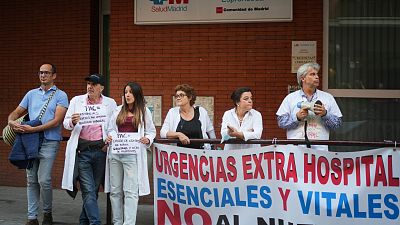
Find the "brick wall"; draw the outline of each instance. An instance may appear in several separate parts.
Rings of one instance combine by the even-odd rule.
[[[250,86],[254,92],[254,107],[263,114],[264,133],[262,139],[285,138],[285,132],[276,126],[275,113],[281,101],[287,93],[287,85],[296,83],[294,74],[290,73],[291,63],[291,40],[310,40],[317,41],[317,60],[322,63],[322,1],[312,0],[303,0],[293,1],[293,21],[282,23],[265,23],[141,26],[133,25],[133,0],[111,0],[110,74],[110,95],[120,104],[122,88],[129,81],[136,81],[143,85],[145,95],[162,95],[162,117],[164,118],[172,103],[173,90],[177,84],[188,83],[194,86],[200,96],[213,96],[215,104],[214,124],[219,138],[221,118],[224,112],[232,107],[230,93],[239,86]],[[38,85],[38,79],[35,74],[42,62],[52,62],[58,66],[58,77],[56,82],[61,89],[65,90],[70,98],[85,91],[85,85],[82,79],[90,72],[95,72],[98,65],[96,52],[98,44],[96,34],[98,27],[96,16],[98,5],[93,1],[64,1],[56,0],[28,1],[1,1],[0,28],[0,43],[1,97],[0,126],[5,127],[7,116],[18,104],[26,91]],[[18,171],[8,163],[7,157],[10,148],[1,142],[0,147],[0,185],[25,186],[25,171]],[[54,168],[54,186],[60,188],[64,160],[65,144],[63,141]],[[152,202],[151,198],[147,197],[141,200]]]
[[[0,16],[0,41],[1,45],[0,52],[0,93],[1,102],[0,121],[0,127],[4,127],[7,122],[7,116],[19,103],[27,90],[38,87],[39,83],[37,72],[42,63],[49,62],[56,64],[58,68],[56,83],[59,88],[67,92],[69,98],[86,91],[86,86],[82,78],[88,75],[91,65],[95,65],[97,58],[93,60],[90,54],[96,46],[90,45],[93,39],[97,42],[97,36],[91,35],[91,2],[79,0],[62,1],[58,0],[25,1],[21,0],[1,1],[0,6],[1,11]],[[8,161],[8,154],[11,148],[0,141],[0,185],[17,186],[26,186],[25,174],[23,170],[16,170]],[[54,179],[53,186],[60,188],[64,162],[65,142],[63,142],[54,167]],[[95,22],[92,26],[99,27]]]
[[[275,113],[281,102],[287,93],[287,84],[296,85],[295,74],[291,74],[291,42],[303,40],[317,41],[317,60],[322,63],[322,42],[323,36],[322,1],[314,0],[303,0],[293,1],[293,21],[281,23],[212,24],[200,25],[172,25],[142,26],[134,25],[133,0],[111,0],[111,47],[110,68],[111,72],[110,81],[110,95],[120,103],[122,89],[128,81],[135,81],[140,83],[143,87],[145,95],[162,95],[162,115],[164,119],[168,109],[172,107],[172,97],[175,85],[187,82],[195,88],[199,96],[214,96],[214,124],[219,138],[221,120],[223,112],[233,107],[230,97],[233,90],[240,86],[250,86],[253,90],[254,108],[262,113],[264,130],[262,138],[266,139],[279,138],[285,138],[285,132],[277,127]],[[151,197],[143,200],[151,203]]]

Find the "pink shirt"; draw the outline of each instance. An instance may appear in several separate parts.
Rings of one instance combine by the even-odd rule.
[[[86,125],[88,126],[83,126],[81,131],[80,134],[79,138],[86,140],[93,141],[102,140],[103,138],[102,136],[103,134],[101,125]],[[102,97],[99,97],[101,98],[97,101],[91,101],[88,97],[87,101],[87,104],[90,105],[101,104],[102,102]]]

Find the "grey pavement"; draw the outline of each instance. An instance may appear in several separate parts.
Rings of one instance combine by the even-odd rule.
[[[24,225],[26,221],[27,202],[26,197],[26,187],[16,187],[0,186],[0,225]],[[75,199],[73,199],[63,190],[54,189],[53,194],[53,213],[54,225],[77,225],[79,221],[79,217],[82,205],[80,191]],[[137,216],[137,225],[154,225],[153,212],[153,205],[139,205]],[[107,198],[105,193],[99,193],[99,203],[102,223],[106,224]],[[42,215],[39,215],[39,221],[41,225]]]

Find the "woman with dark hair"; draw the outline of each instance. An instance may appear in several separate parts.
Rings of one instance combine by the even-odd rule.
[[[241,87],[232,92],[231,98],[233,102],[235,107],[225,112],[223,116],[222,121],[221,132],[222,140],[227,140],[231,138],[235,138],[240,139],[246,141],[252,139],[260,139],[262,134],[263,128],[262,121],[262,117],[261,113],[253,109],[252,92],[250,88],[246,87]],[[260,147],[260,144],[225,144],[224,150],[237,149],[244,149],[249,148]]]
[[[196,95],[194,88],[186,84],[182,84],[175,87],[175,99],[177,107],[170,109],[165,119],[162,127],[160,133],[161,138],[169,138],[171,139],[178,138],[180,142],[178,145],[183,147],[200,149],[202,148],[207,149],[211,148],[209,144],[199,143],[190,143],[190,139],[202,139],[215,138],[215,131],[207,112],[203,107],[198,106],[194,106]]]
[[[106,171],[109,172],[109,180],[106,179],[106,192],[110,191],[110,199],[112,208],[113,220],[114,225],[130,224],[134,225],[136,222],[136,215],[139,196],[150,194],[150,190],[147,166],[147,151],[156,135],[156,130],[152,118],[150,110],[145,105],[145,101],[142,89],[140,85],[134,82],[130,82],[125,86],[124,91],[123,105],[117,107],[112,116],[109,125],[107,142],[110,143],[112,140],[117,138],[117,134],[130,133],[139,133],[140,150],[126,154],[119,154],[110,150],[108,154],[108,166]]]

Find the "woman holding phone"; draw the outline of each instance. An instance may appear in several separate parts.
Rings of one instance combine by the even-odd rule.
[[[263,128],[262,121],[262,117],[261,113],[253,109],[252,92],[250,88],[246,87],[241,87],[232,92],[231,98],[233,102],[235,107],[225,112],[222,119],[221,134],[223,141],[233,138],[240,139],[246,141],[252,139],[260,139],[262,134]],[[249,148],[260,147],[260,144],[225,144],[224,150],[239,149],[244,149]]]

